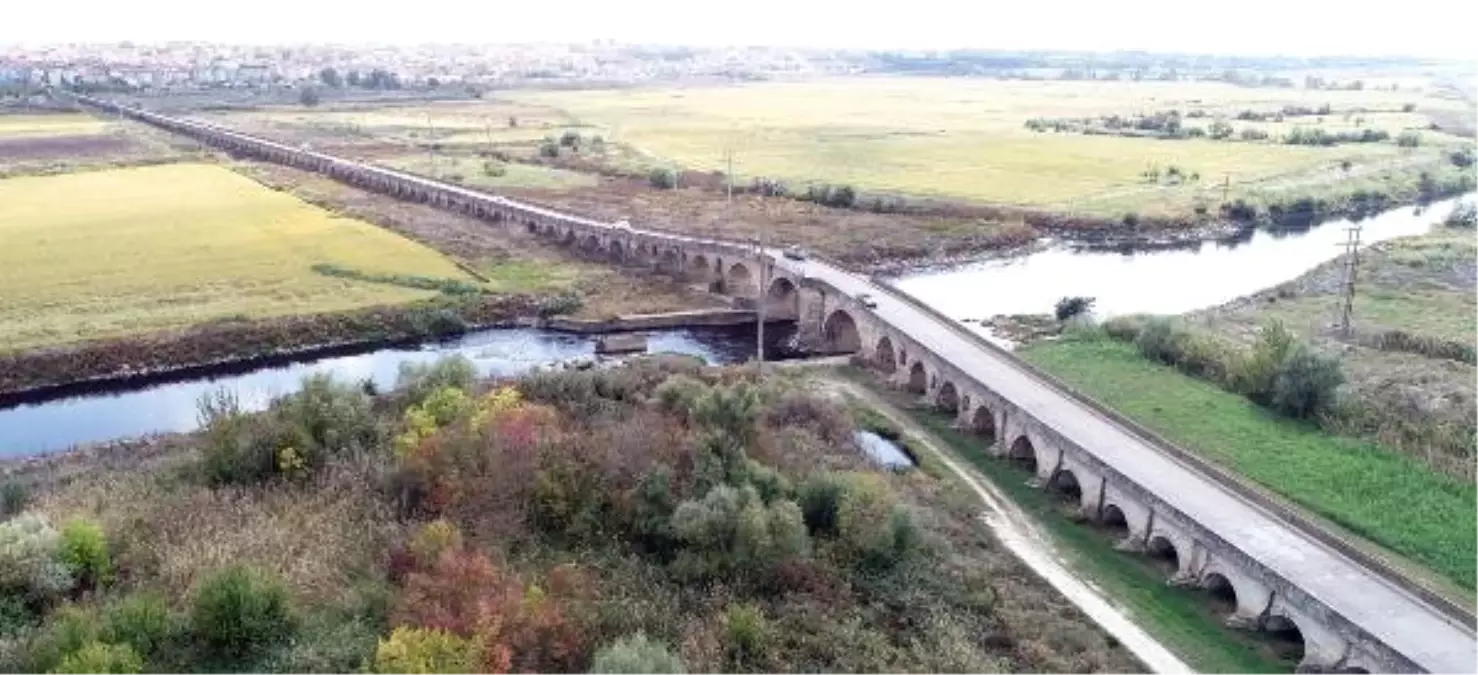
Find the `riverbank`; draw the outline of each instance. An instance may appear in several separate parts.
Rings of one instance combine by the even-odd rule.
[[[445,296],[411,304],[332,313],[261,320],[230,320],[210,322],[181,330],[89,342],[81,344],[0,354],[0,407],[62,395],[65,388],[88,389],[108,380],[123,384],[173,374],[230,367],[253,368],[278,360],[298,359],[459,334],[479,328],[513,325],[516,319],[538,314],[539,300],[525,296]]]

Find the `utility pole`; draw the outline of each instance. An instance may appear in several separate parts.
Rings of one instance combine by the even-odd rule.
[[[1230,178],[1229,173],[1224,175],[1223,194],[1222,203],[1226,203],[1229,193],[1230,182]]]
[[[436,169],[434,134],[434,128],[431,115],[428,111],[427,116],[427,138],[428,158],[430,165],[430,173],[432,178],[439,178]]]
[[[1358,249],[1360,242],[1361,226],[1346,227],[1347,239],[1344,243],[1345,249],[1344,275],[1341,291],[1342,295],[1341,312],[1339,327],[1342,336],[1348,339],[1352,333],[1351,319],[1353,308],[1353,298],[1355,290],[1359,260]]]
[[[725,152],[727,165],[726,174],[726,179],[727,201],[732,203],[733,187],[733,154],[731,148],[726,148]]]
[[[754,241],[760,268],[759,273],[759,286],[757,308],[757,364],[759,377],[763,381],[764,369],[764,339],[765,311],[768,298],[768,286],[769,266],[766,262],[762,240],[758,235]]]

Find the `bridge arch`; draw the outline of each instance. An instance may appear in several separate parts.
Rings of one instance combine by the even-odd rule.
[[[666,248],[662,252],[658,262],[658,269],[663,272],[674,276],[679,274],[682,268],[680,254],[678,250],[674,248]]]
[[[982,403],[976,407],[971,418],[971,431],[986,438],[988,442],[993,444],[996,440],[996,431],[995,416],[988,406]]]
[[[823,323],[823,338],[828,350],[833,353],[847,353],[856,352],[861,349],[861,341],[858,327],[851,314],[840,308],[832,312]]]
[[[1319,669],[1310,669],[1311,653],[1304,628],[1293,618],[1285,614],[1273,612],[1266,619],[1264,625],[1264,634],[1274,652],[1282,659],[1299,663],[1296,672],[1319,672]]]
[[[891,339],[884,335],[879,341],[874,350],[874,362],[878,368],[882,372],[890,374],[896,372],[898,363],[894,348]]]
[[[775,278],[771,283],[765,297],[765,306],[766,316],[772,318],[796,318],[799,314],[797,304],[798,295],[795,283],[787,277],[781,276]]]
[[[912,364],[909,371],[909,376],[906,389],[912,393],[919,395],[926,393],[927,389],[927,374],[926,369],[922,361],[915,360]]]
[[[697,279],[706,280],[713,276],[709,261],[707,257],[700,253],[692,257],[689,268],[691,274]]]
[[[1154,561],[1172,577],[1179,573],[1182,557],[1174,542],[1168,537],[1162,534],[1152,534],[1146,544],[1146,553]]]
[[[1226,575],[1215,571],[1210,571],[1205,573],[1199,585],[1208,595],[1214,610],[1220,616],[1230,616],[1236,614],[1238,610],[1238,594],[1234,584]]]
[[[607,244],[607,257],[614,262],[621,262],[625,260],[625,248],[621,241],[613,239]]]
[[[745,294],[752,292],[754,284],[753,275],[748,267],[743,262],[736,262],[729,267],[725,279],[727,289],[730,294]]]
[[[1037,473],[1039,462],[1036,449],[1029,438],[1024,434],[1019,436],[1012,442],[1007,455],[1008,459],[1020,466],[1027,469],[1034,477]]]
[[[598,236],[591,234],[583,238],[580,245],[580,252],[587,254],[593,254],[597,252],[601,249],[601,244]]]
[[[1122,509],[1116,504],[1105,504],[1102,509],[1101,516],[1099,522],[1102,527],[1115,537],[1116,541],[1123,541],[1131,537],[1131,532],[1126,515]]]
[[[957,389],[952,382],[946,381],[939,388],[935,401],[936,407],[943,411],[953,414],[957,414],[960,407],[960,397]]]
[[[1077,476],[1071,469],[1061,467],[1050,479],[1047,486],[1049,491],[1074,504],[1081,504],[1083,496],[1082,486]]]

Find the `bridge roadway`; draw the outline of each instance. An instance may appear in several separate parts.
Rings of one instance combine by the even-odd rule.
[[[1013,363],[981,347],[954,327],[894,296],[893,290],[818,260],[794,261],[772,252],[780,269],[822,281],[851,297],[869,292],[878,306],[871,310],[884,322],[919,342],[976,380],[989,383],[996,392],[1187,515],[1428,671],[1435,673],[1471,673],[1478,669],[1478,644],[1471,633],[1449,622],[1431,607],[1362,566],[1284,524],[1275,517],[1077,401],[1066,396]]]
[[[1131,430],[1061,391],[1005,356],[983,347],[956,324],[920,308],[891,289],[817,259],[798,261],[783,257],[778,250],[767,250],[763,257],[778,273],[825,284],[853,301],[863,292],[872,295],[877,306],[867,309],[880,323],[922,345],[975,381],[983,383],[1024,412],[1152,494],[1403,657],[1419,669],[1429,672],[1478,672],[1478,647],[1471,626],[1464,626],[1372,570],[1297,529]],[[624,228],[486,194],[434,180],[315,153],[303,153],[379,175],[388,175],[470,200],[492,200],[506,208],[572,222],[615,234],[622,233],[677,243],[702,244],[731,253],[759,251],[745,245],[634,228]],[[304,151],[200,122],[186,121],[186,125],[256,142],[284,151]],[[155,123],[169,118],[145,113]]]

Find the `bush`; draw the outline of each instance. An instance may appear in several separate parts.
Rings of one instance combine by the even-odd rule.
[[[1124,342],[1134,342],[1146,322],[1146,317],[1139,315],[1123,315],[1110,318],[1103,322],[1101,326],[1105,334],[1114,339]]]
[[[0,524],[0,591],[22,595],[35,602],[49,602],[73,587],[73,577],[68,567],[58,559],[63,537],[42,517],[33,513],[26,513]]]
[[[507,173],[506,167],[502,162],[491,160],[483,162],[483,172],[485,176],[492,177],[504,177]]]
[[[326,457],[376,447],[378,438],[378,431],[369,399],[359,387],[351,383],[336,381],[330,373],[319,373],[303,377],[300,391],[275,403],[293,423],[307,446],[309,465],[316,468]]]
[[[803,513],[803,520],[811,534],[818,537],[835,535],[838,531],[837,520],[838,509],[846,486],[844,479],[840,475],[832,473],[823,473],[810,476],[803,482],[798,490],[798,501]]]
[[[677,175],[674,171],[664,168],[658,168],[652,170],[649,174],[649,183],[654,187],[660,189],[674,189],[677,185]]]
[[[132,647],[126,644],[107,644],[94,641],[85,645],[75,652],[65,657],[53,672],[85,674],[92,673],[115,673],[124,674],[141,673],[143,665],[142,659]]]
[[[781,562],[810,553],[810,543],[800,508],[793,502],[782,500],[765,507],[755,488],[747,486],[737,489],[728,485],[720,485],[711,489],[702,500],[686,502],[679,506],[672,518],[672,531],[685,545],[676,562],[680,574],[698,577],[734,577],[746,574],[765,575]]]
[[[1293,418],[1308,419],[1331,408],[1336,399],[1337,388],[1343,383],[1344,377],[1337,359],[1316,352],[1305,344],[1297,344],[1280,365],[1273,387],[1272,408]]]
[[[1478,228],[1478,205],[1467,201],[1458,203],[1443,221],[1445,226],[1454,228],[1471,229]]]
[[[578,150],[582,140],[581,136],[578,132],[572,131],[565,131],[561,137],[559,142],[560,146]]]
[[[143,592],[127,596],[111,603],[104,608],[100,637],[105,642],[130,645],[145,659],[153,657],[174,637],[175,625],[165,601],[161,596],[148,592]]]
[[[1421,133],[1407,130],[1400,133],[1397,137],[1396,142],[1399,147],[1413,148],[1421,146]]]
[[[238,564],[217,572],[201,582],[194,595],[190,626],[211,651],[220,656],[238,660],[259,656],[288,638],[294,629],[287,592],[281,581],[265,573]]]
[[[432,363],[400,363],[396,385],[397,389],[403,390],[410,405],[420,405],[435,391],[448,387],[470,392],[477,377],[477,370],[472,361],[459,354],[440,358]]]
[[[1277,374],[1294,344],[1295,338],[1280,321],[1272,321],[1262,327],[1253,346],[1251,354],[1231,377],[1232,389],[1255,402],[1265,405],[1271,404]]]
[[[1095,301],[1095,298],[1079,296],[1070,296],[1059,299],[1055,305],[1054,312],[1056,320],[1063,322],[1077,316],[1085,314],[1090,312]]]
[[[610,645],[597,651],[594,656],[590,672],[606,674],[641,674],[645,673],[664,674],[679,674],[687,672],[681,660],[676,656],[670,653],[665,645],[648,639],[644,633],[639,632],[625,637]]]
[[[89,644],[98,641],[100,628],[97,616],[92,612],[77,606],[66,606],[57,611],[38,634],[33,638],[27,648],[26,667],[30,672],[47,672],[53,670],[66,658],[76,653]]]
[[[1181,361],[1184,354],[1184,345],[1187,335],[1174,325],[1170,319],[1163,317],[1153,317],[1146,321],[1135,340],[1136,345],[1143,356],[1152,360],[1169,365],[1176,365]]]
[[[107,540],[101,526],[96,523],[83,519],[75,519],[68,522],[63,526],[59,551],[59,560],[68,567],[77,583],[84,588],[94,588],[110,582],[113,574],[113,565]]]
[[[869,569],[886,569],[903,562],[917,551],[919,540],[917,528],[907,510],[898,502],[882,477],[876,474],[850,474],[837,506],[837,529],[839,537],[852,557],[854,565]]]
[[[567,291],[556,295],[541,298],[536,309],[539,316],[543,318],[547,318],[558,315],[572,313],[579,310],[583,305],[583,299],[579,293],[571,291]]]
[[[475,642],[445,631],[437,629],[397,627],[388,638],[380,640],[376,649],[372,671],[376,673],[464,673],[479,672],[480,660]]]
[[[30,486],[17,480],[9,480],[0,487],[0,518],[8,518],[22,512],[30,504],[32,497]]]
[[[557,158],[560,153],[558,142],[551,138],[547,138],[540,144],[539,153],[542,157],[551,158]]]
[[[736,664],[743,664],[761,657],[767,652],[771,630],[768,621],[759,607],[751,604],[731,605],[725,613],[724,620],[729,653]]]

